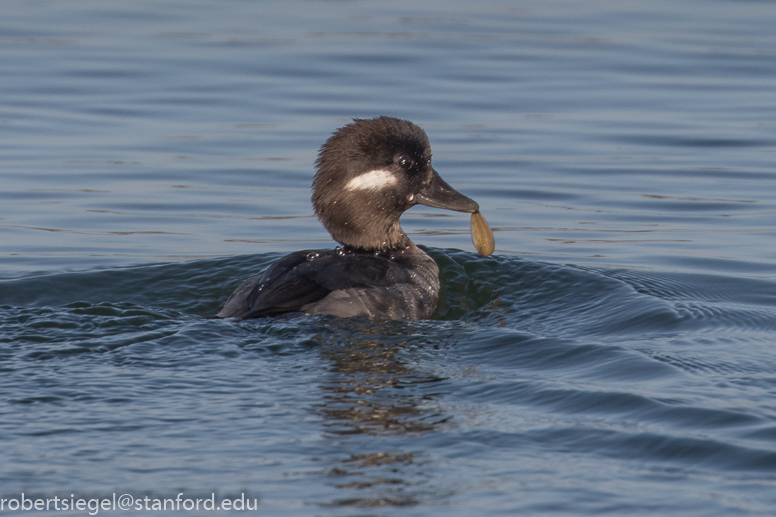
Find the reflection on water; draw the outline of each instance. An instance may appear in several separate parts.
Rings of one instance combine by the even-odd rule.
[[[319,411],[329,438],[334,441],[350,435],[365,435],[371,437],[411,435],[434,432],[447,420],[434,405],[435,397],[426,393],[420,394],[412,391],[416,386],[440,383],[441,378],[417,373],[398,357],[408,344],[406,338],[363,339],[340,336],[323,338],[320,349],[320,357],[330,364],[330,374],[326,382],[320,386],[323,402]],[[333,479],[335,488],[355,491],[354,495],[337,498],[324,506],[380,507],[385,506],[407,506],[420,504],[419,490],[428,480],[429,474],[423,470],[422,452],[411,450],[384,449],[386,441],[369,438],[367,448],[375,450],[365,453],[352,453],[343,458],[339,466],[327,470],[326,476]]]
[[[343,467],[331,469],[329,476],[341,477],[346,481],[334,483],[335,487],[341,489],[361,490],[372,489],[369,493],[352,497],[337,498],[322,506],[363,507],[404,506],[413,506],[421,503],[415,487],[422,484],[425,480],[422,472],[416,472],[418,466],[414,453],[398,453],[380,452],[371,454],[355,454],[343,462]]]

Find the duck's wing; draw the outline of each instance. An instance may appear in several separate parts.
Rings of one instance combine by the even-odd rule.
[[[364,288],[383,287],[410,281],[409,273],[386,258],[357,254],[341,254],[336,250],[295,252],[279,260],[262,274],[247,279],[236,289],[217,316],[224,318],[252,318],[277,315],[292,312],[303,312],[335,291]]]

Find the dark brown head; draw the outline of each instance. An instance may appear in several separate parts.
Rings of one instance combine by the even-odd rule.
[[[358,119],[336,131],[321,148],[316,164],[317,172],[313,181],[313,206],[316,214],[335,240],[346,246],[370,250],[402,249],[412,244],[400,226],[399,219],[403,212],[417,204],[471,213],[478,210],[477,203],[460,194],[442,180],[431,165],[431,149],[425,132],[411,122],[389,117],[379,117],[372,119]]]

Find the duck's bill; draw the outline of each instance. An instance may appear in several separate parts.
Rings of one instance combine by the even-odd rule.
[[[471,230],[472,242],[479,253],[484,256],[491,255],[496,247],[491,229],[479,211],[479,205],[471,199],[459,193],[445,182],[434,170],[432,180],[423,193],[416,196],[416,201],[420,204],[431,207],[470,213],[472,214],[470,226]]]
[[[416,201],[420,204],[431,207],[444,209],[462,212],[473,213],[479,210],[478,204],[474,201],[466,196],[462,195],[445,182],[435,171],[433,171],[432,180],[426,189],[421,193],[416,196]]]

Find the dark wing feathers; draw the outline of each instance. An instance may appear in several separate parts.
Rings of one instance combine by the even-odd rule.
[[[299,251],[280,259],[262,274],[246,279],[231,296],[218,316],[223,317],[250,318],[268,316],[300,311],[302,307],[321,300],[336,290],[364,287],[380,287],[411,281],[409,272],[383,257],[366,254],[341,254],[336,250],[320,251]]]

